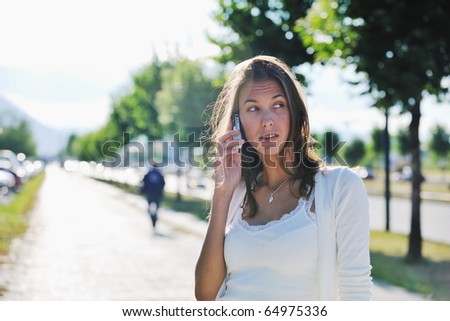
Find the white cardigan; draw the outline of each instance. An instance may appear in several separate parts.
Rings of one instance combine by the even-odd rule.
[[[373,283],[370,275],[371,271],[369,248],[369,207],[368,198],[362,181],[358,175],[346,167],[334,167],[332,168],[325,168],[316,174],[315,179],[316,184],[314,193],[315,201],[315,211],[318,225],[319,247],[319,299],[327,301],[334,300],[371,300]],[[245,194],[245,185],[242,181],[235,190],[229,207],[227,225],[237,218],[236,214],[243,201]]]

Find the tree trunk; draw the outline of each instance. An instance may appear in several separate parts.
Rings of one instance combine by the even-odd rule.
[[[412,203],[411,226],[409,240],[409,248],[407,256],[407,261],[413,263],[421,261],[422,257],[422,247],[421,224],[420,217],[421,197],[420,193],[422,180],[421,165],[420,143],[419,134],[419,127],[421,114],[420,109],[421,99],[417,98],[410,111],[412,116],[411,122],[409,128],[410,138],[412,177],[412,192],[411,199]]]
[[[385,202],[386,218],[385,231],[390,232],[390,199],[391,195],[390,188],[390,139],[388,122],[389,116],[389,109],[390,108],[386,107],[385,114],[385,129],[384,136],[385,144],[384,142],[385,154],[384,152],[385,158]]]

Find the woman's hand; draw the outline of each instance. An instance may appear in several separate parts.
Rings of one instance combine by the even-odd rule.
[[[241,153],[240,148],[243,144],[245,140],[233,140],[239,133],[238,129],[229,131],[219,138],[217,149],[218,156],[215,165],[215,187],[217,191],[232,193],[238,184],[241,178]]]

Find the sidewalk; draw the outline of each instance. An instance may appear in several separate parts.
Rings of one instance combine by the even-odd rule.
[[[146,200],[140,196],[128,194],[117,188],[76,174],[69,174],[58,168],[52,167],[46,170],[46,178],[39,192],[37,200],[29,214],[29,228],[22,236],[15,239],[8,256],[0,258],[0,301],[190,301],[194,300],[194,268],[201,244],[201,237],[180,231],[165,222],[158,223],[158,235],[152,233],[151,223],[146,212]]]

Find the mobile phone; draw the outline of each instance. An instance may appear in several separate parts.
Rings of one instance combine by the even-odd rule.
[[[234,114],[233,114],[231,119],[232,123],[232,129],[235,130],[239,130],[239,134],[233,138],[235,139],[233,140],[240,140],[242,139],[242,135],[241,131],[239,115],[240,114],[236,113]]]

